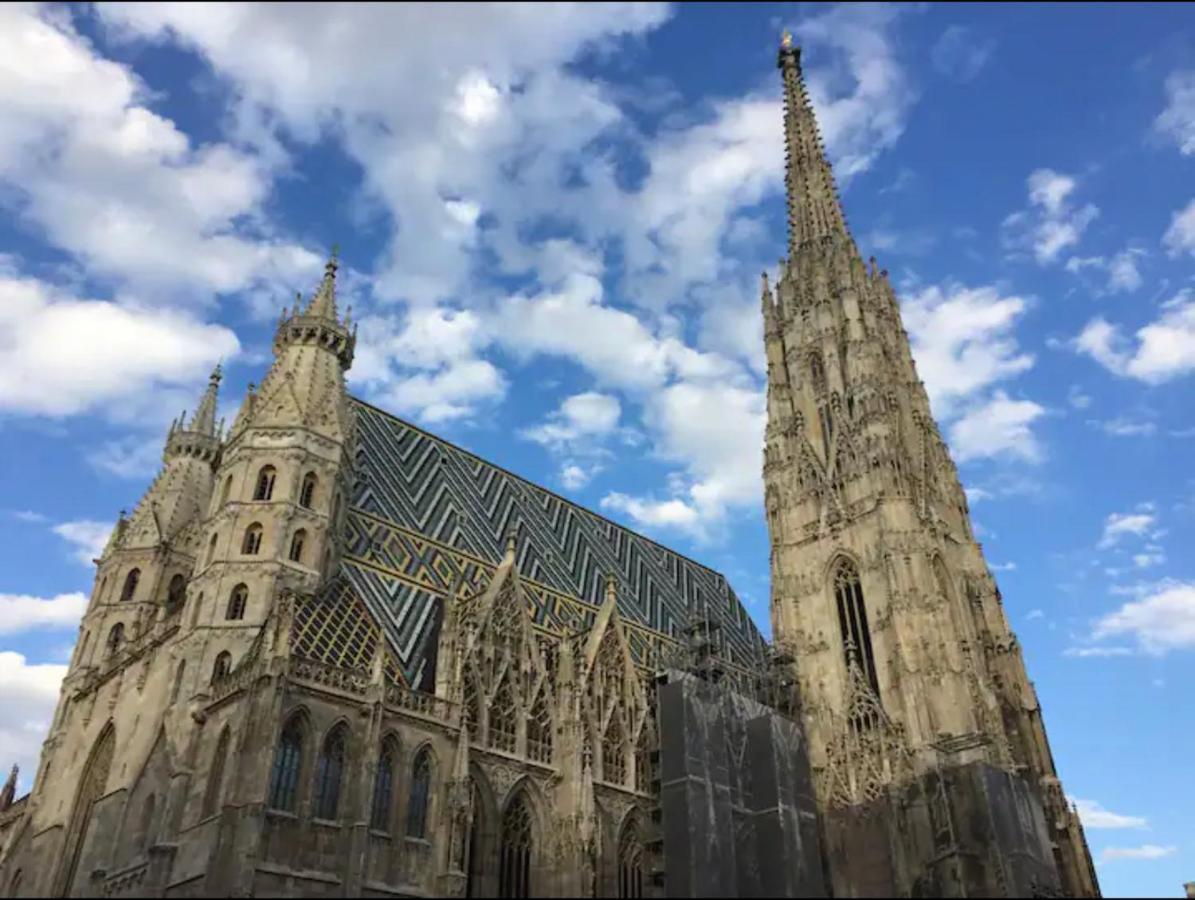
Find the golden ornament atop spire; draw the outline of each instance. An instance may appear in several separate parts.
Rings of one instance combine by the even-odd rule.
[[[782,32],[781,43],[782,49],[788,50],[792,48],[792,34],[786,29]]]

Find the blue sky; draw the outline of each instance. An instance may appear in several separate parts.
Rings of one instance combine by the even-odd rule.
[[[105,532],[152,479],[169,420],[194,404],[213,364],[225,361],[222,410],[228,417],[268,364],[271,327],[283,305],[314,288],[329,247],[341,245],[341,299],[361,325],[352,391],[724,571],[767,629],[767,540],[761,512],[762,359],[757,280],[785,251],[777,51],[781,27],[794,30],[859,249],[893,272],[921,373],[970,493],[973,516],[1040,695],[1063,784],[1081,806],[1107,895],[1176,895],[1195,872],[1188,741],[1195,722],[1188,675],[1195,646],[1195,472],[1195,279],[1195,26],[1182,5],[768,5],[471,7],[138,5],[43,7],[3,4],[0,28],[0,461],[0,746],[31,774]]]

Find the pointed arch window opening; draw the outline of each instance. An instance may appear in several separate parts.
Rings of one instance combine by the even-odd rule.
[[[304,735],[302,722],[297,717],[291,719],[284,728],[280,737],[271,774],[269,804],[271,808],[292,813],[296,812],[297,789],[302,758]]]
[[[521,792],[508,806],[502,818],[499,851],[499,898],[523,898],[531,896],[531,867],[534,845],[532,817],[525,797]]]
[[[835,598],[843,645],[844,660],[849,679],[852,666],[858,666],[878,705],[880,693],[870,633],[860,576],[854,565],[844,560],[835,569],[834,584]],[[861,729],[867,729],[876,724],[874,712],[860,715],[852,724]]]
[[[263,526],[259,523],[252,523],[246,530],[242,545],[242,555],[257,555],[261,547],[263,532]]]
[[[117,622],[110,631],[107,643],[107,648],[109,656],[115,656],[122,649],[124,642],[124,627],[123,623]]]
[[[299,505],[304,508],[312,508],[318,481],[317,477],[314,472],[309,472],[304,477],[300,492],[299,501]]]
[[[140,576],[140,570],[135,568],[127,574],[122,590],[120,599],[123,603],[134,599],[139,582]]]
[[[407,813],[406,832],[409,837],[421,839],[425,838],[430,797],[431,765],[430,752],[426,749],[422,749],[416,758],[413,767]]]
[[[643,856],[643,847],[636,824],[631,821],[624,830],[618,846],[618,898],[643,898]]]
[[[298,563],[302,563],[302,559],[306,535],[305,529],[300,529],[293,534],[289,554],[290,561]]]
[[[269,501],[272,497],[276,476],[276,471],[274,467],[266,465],[260,471],[256,483],[253,497],[254,501]]]
[[[342,780],[346,757],[347,739],[345,726],[337,726],[326,738],[317,763],[315,817],[330,821],[337,821]]]
[[[167,616],[172,616],[181,612],[185,604],[186,580],[182,574],[176,574],[171,579],[168,587],[166,605]]]
[[[226,620],[240,620],[244,618],[247,606],[248,592],[248,587],[244,584],[238,584],[231,592],[226,610]]]
[[[390,833],[394,770],[397,759],[397,748],[394,740],[388,738],[383,744],[379,757],[373,796],[371,816],[371,828],[382,833]]]
[[[224,679],[230,674],[232,665],[231,660],[231,654],[227,651],[223,651],[217,655],[213,668],[211,679],[213,685]]]
[[[211,565],[214,560],[217,548],[218,534],[214,532],[211,536],[209,542],[205,559],[205,565]]]
[[[602,741],[602,779],[611,784],[624,785],[626,780],[626,748],[620,716],[616,710],[608,722]]]
[[[508,674],[503,676],[498,688],[495,692],[489,708],[488,721],[488,734],[490,746],[511,754],[516,750],[517,734],[517,722],[518,714]]]
[[[96,741],[79,783],[74,806],[63,846],[63,858],[68,860],[54,896],[68,896],[74,881],[82,849],[82,842],[90,822],[94,804],[104,794],[114,755],[115,741],[114,728],[109,724]],[[47,768],[44,783],[49,773]]]
[[[545,690],[541,688],[527,718],[527,753],[529,758],[536,762],[550,763],[552,759],[553,745],[553,725],[549,707],[546,701]]]

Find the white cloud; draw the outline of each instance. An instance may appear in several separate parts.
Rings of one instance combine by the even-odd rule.
[[[1080,658],[1104,658],[1130,656],[1135,653],[1130,647],[1116,646],[1102,647],[1096,646],[1094,647],[1069,647],[1064,652],[1064,656]]]
[[[919,375],[924,382],[936,415],[948,419],[962,400],[967,399],[996,382],[1010,378],[1031,368],[1034,361],[1032,355],[1021,352],[1012,330],[1027,308],[1027,302],[1019,296],[1004,296],[993,286],[969,288],[956,284],[927,287],[903,301],[901,312]]]
[[[1162,655],[1172,650],[1195,648],[1195,583],[1177,582],[1166,582],[1141,599],[1132,601],[1098,620],[1091,634],[1095,640],[1121,636],[1135,638],[1140,649],[1151,655]]]
[[[968,487],[964,489],[969,504],[974,505],[984,500],[992,499],[993,495],[992,492],[986,489],[977,487]]]
[[[1195,293],[1185,288],[1161,306],[1161,313],[1158,318],[1137,330],[1135,347],[1121,332],[1119,327],[1100,317],[1091,320],[1073,342],[1074,349],[1090,356],[1114,374],[1139,380],[1151,384],[1159,384],[1186,374],[1195,369]]]
[[[1165,89],[1167,97],[1167,105],[1154,121],[1154,127],[1157,133],[1173,142],[1183,155],[1195,155],[1195,69],[1175,71],[1165,80]]]
[[[254,216],[269,192],[269,176],[255,158],[222,143],[196,147],[175,125],[144,106],[148,92],[129,68],[98,56],[86,40],[72,29],[70,12],[22,4],[6,4],[0,11],[0,55],[7,63],[0,73],[0,116],[6,124],[0,136],[0,178],[11,187],[7,197],[22,221],[60,248],[86,263],[90,273],[137,285],[148,298],[185,290],[197,302],[205,301],[211,292],[228,292],[260,284],[293,283],[318,271],[320,259],[303,248],[270,235],[259,221],[250,237],[244,223]]]
[[[1089,420],[1089,424],[1099,428],[1111,436],[1122,437],[1150,436],[1156,433],[1157,427],[1154,422],[1138,422],[1122,417],[1105,421]]]
[[[146,439],[133,435],[114,440],[102,442],[97,449],[86,454],[87,461],[96,468],[125,479],[141,479],[156,473],[160,467],[163,448],[163,438],[156,435]]]
[[[560,408],[549,417],[548,421],[523,431],[522,435],[542,445],[558,451],[563,451],[579,443],[583,444],[607,436],[617,427],[621,411],[619,400],[612,395],[589,391],[568,397],[561,404]]]
[[[975,78],[988,62],[996,45],[993,40],[980,38],[973,29],[963,26],[953,25],[946,28],[931,50],[931,59],[936,70],[945,75],[965,83]]]
[[[1015,562],[1009,562],[1001,564],[989,563],[989,568],[993,571],[999,572],[1004,571],[1013,571],[1017,570],[1017,566]]]
[[[590,482],[599,469],[598,467],[583,467],[575,463],[569,462],[562,465],[559,475],[562,485],[569,490],[578,490]]]
[[[1077,385],[1072,385],[1068,390],[1067,400],[1070,405],[1076,409],[1085,409],[1089,407],[1092,401],[1091,397],[1083,392],[1083,390]]]
[[[4,747],[6,758],[21,767],[21,790],[27,790],[32,781],[57,700],[61,682],[67,671],[67,665],[51,664],[29,664],[23,655],[10,651],[0,651],[0,709],[5,710],[0,720],[0,746]]]
[[[1163,237],[1163,243],[1171,257],[1176,257],[1184,253],[1188,253],[1195,256],[1195,197],[1184,208],[1175,212],[1172,217],[1170,225]]]
[[[673,528],[697,534],[701,526],[700,515],[695,508],[678,499],[659,501],[652,499],[635,498],[619,493],[611,493],[601,499],[600,504],[602,509],[626,514],[637,524],[650,527]]]
[[[1112,513],[1106,518],[1099,548],[1104,549],[1112,547],[1127,535],[1144,536],[1155,530],[1157,520],[1152,503],[1140,504],[1134,512],[1126,513]]]
[[[1011,399],[1004,391],[996,390],[989,401],[971,408],[949,427],[949,440],[956,461],[960,463],[979,458],[1001,456],[1032,462],[1041,461],[1044,452],[1030,426],[1045,413],[1045,409],[1033,401]]]
[[[1124,848],[1108,847],[1103,849],[1100,855],[1101,862],[1121,859],[1154,860],[1175,854],[1177,848],[1173,846],[1162,846],[1147,844],[1133,848]]]
[[[61,523],[51,528],[54,533],[75,546],[75,558],[81,563],[90,567],[94,559],[99,558],[105,547],[113,527],[111,523],[86,520],[78,520]]]
[[[1131,292],[1136,290],[1142,285],[1142,280],[1137,263],[1138,258],[1144,255],[1144,251],[1133,248],[1129,248],[1115,255],[1109,263],[1108,270],[1109,279],[1108,289],[1113,292]]]
[[[1074,805],[1078,812],[1084,828],[1091,829],[1143,829],[1148,827],[1147,820],[1143,817],[1123,815],[1115,813],[1105,809],[1097,802],[1073,797],[1069,797],[1070,802]]]
[[[1133,555],[1132,558],[1134,565],[1139,568],[1148,568],[1163,564],[1166,560],[1166,556],[1163,550],[1156,545],[1147,545],[1142,552]]]
[[[1084,231],[1099,215],[1099,209],[1090,203],[1076,209],[1068,200],[1078,186],[1074,177],[1048,169],[1037,169],[1027,179],[1030,206],[1028,210],[1015,213],[1006,218],[1003,224],[1005,240],[1010,247],[1021,247],[1032,250],[1036,261],[1043,265],[1055,262],[1064,250],[1077,245]]]
[[[0,348],[0,410],[19,413],[64,416],[97,409],[105,412],[132,398],[148,395],[161,388],[193,384],[205,377],[217,360],[234,355],[240,347],[234,334],[223,326],[201,323],[179,312],[131,308],[108,301],[80,299],[37,279],[20,277],[0,270],[0,328],[7,336]]]
[[[13,594],[0,594],[0,634],[14,634],[36,629],[51,628],[77,628],[87,605],[87,598],[83,593],[75,592],[67,594],[60,594],[50,598]]]

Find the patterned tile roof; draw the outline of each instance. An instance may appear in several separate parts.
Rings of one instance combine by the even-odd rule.
[[[434,678],[436,644],[444,600],[482,590],[504,554],[508,532],[516,530],[518,570],[537,602],[536,625],[554,633],[581,631],[591,623],[604,595],[606,575],[616,574],[620,611],[636,659],[646,666],[677,643],[689,623],[707,616],[721,625],[724,659],[738,669],[757,670],[766,644],[724,576],[386,412],[353,398],[356,426],[355,485],[349,511],[344,573],[356,594],[387,631],[407,683],[429,690]]]

